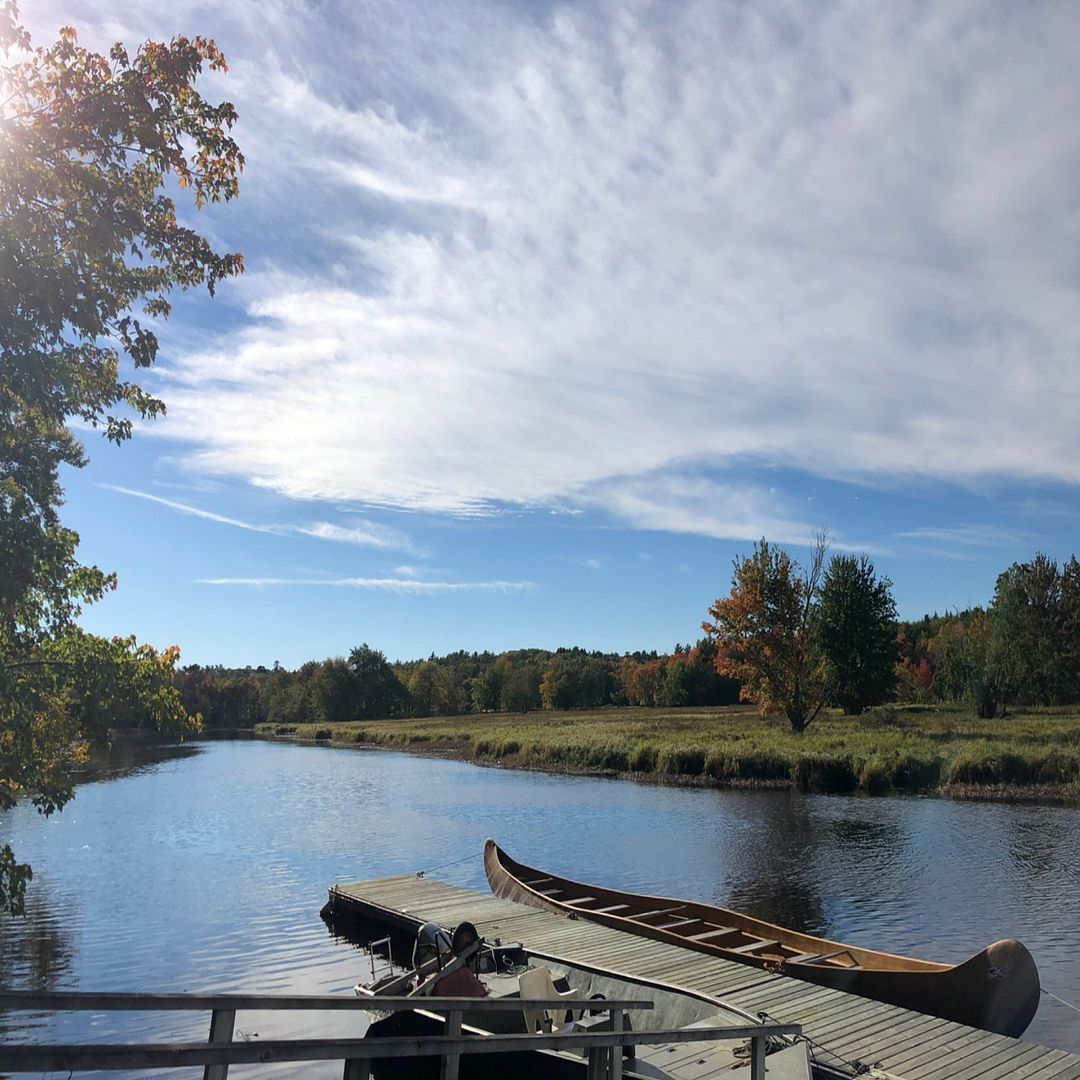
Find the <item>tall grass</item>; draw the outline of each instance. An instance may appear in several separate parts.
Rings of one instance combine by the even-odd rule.
[[[558,771],[621,774],[659,780],[718,785],[794,786],[805,791],[886,793],[891,791],[1002,794],[1021,789],[1080,797],[1080,710],[1035,711],[984,721],[961,709],[893,706],[872,710],[857,718],[825,713],[801,736],[793,735],[781,719],[764,719],[747,706],[704,709],[610,709],[587,712],[547,712],[522,715],[494,714],[332,725],[260,726],[260,732],[305,740],[323,740],[445,754],[491,764]]]

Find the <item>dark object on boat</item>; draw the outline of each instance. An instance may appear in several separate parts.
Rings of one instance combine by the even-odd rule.
[[[497,896],[659,940],[1004,1035],[1018,1037],[1027,1028],[1039,1005],[1040,985],[1036,964],[1025,946],[1013,939],[999,941],[961,964],[949,965],[877,952],[803,934],[715,906],[690,901],[629,893],[580,883],[517,863],[489,839],[485,845],[484,864],[490,887]]]

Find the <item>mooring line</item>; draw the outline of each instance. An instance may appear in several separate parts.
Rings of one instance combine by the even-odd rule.
[[[418,870],[415,876],[422,879],[426,874],[439,871],[439,870],[458,865],[476,857],[474,852],[460,859],[431,868]]]
[[[1048,990],[1040,987],[1041,992],[1061,1004],[1079,1013],[1080,1013],[1080,1007],[1062,998]]]

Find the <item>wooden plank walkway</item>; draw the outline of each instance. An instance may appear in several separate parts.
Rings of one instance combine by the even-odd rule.
[[[432,921],[450,928],[462,920],[472,921],[489,941],[520,942],[539,957],[663,983],[742,1010],[754,1019],[761,1010],[778,1023],[802,1023],[818,1063],[841,1075],[854,1076],[865,1065],[894,1080],[1080,1080],[1080,1056],[994,1034],[693,951],[580,920],[576,920],[431,879],[409,875],[331,887],[329,904],[335,913],[373,919],[412,933],[421,922]]]

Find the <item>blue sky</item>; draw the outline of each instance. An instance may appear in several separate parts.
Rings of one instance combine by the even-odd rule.
[[[89,629],[182,645],[185,661],[292,665],[368,642],[401,659],[451,650],[574,644],[623,651],[696,639],[708,602],[729,589],[732,559],[763,534],[801,553],[815,529],[827,528],[837,549],[866,551],[892,580],[902,616],[987,602],[1000,569],[1041,549],[1062,559],[1078,548],[1080,274],[1080,8],[1066,4],[495,4],[152,2],[91,6],[45,0],[27,14],[39,42],[67,21],[93,46],[197,33],[217,38],[232,72],[205,80],[204,92],[236,102],[247,165],[239,202],[185,217],[223,248],[243,250],[248,272],[217,294],[179,297],[150,383],[170,412],[118,451],[89,435],[92,466],[68,479],[67,521],[82,533],[84,558],[120,572],[121,589],[85,614]]]

